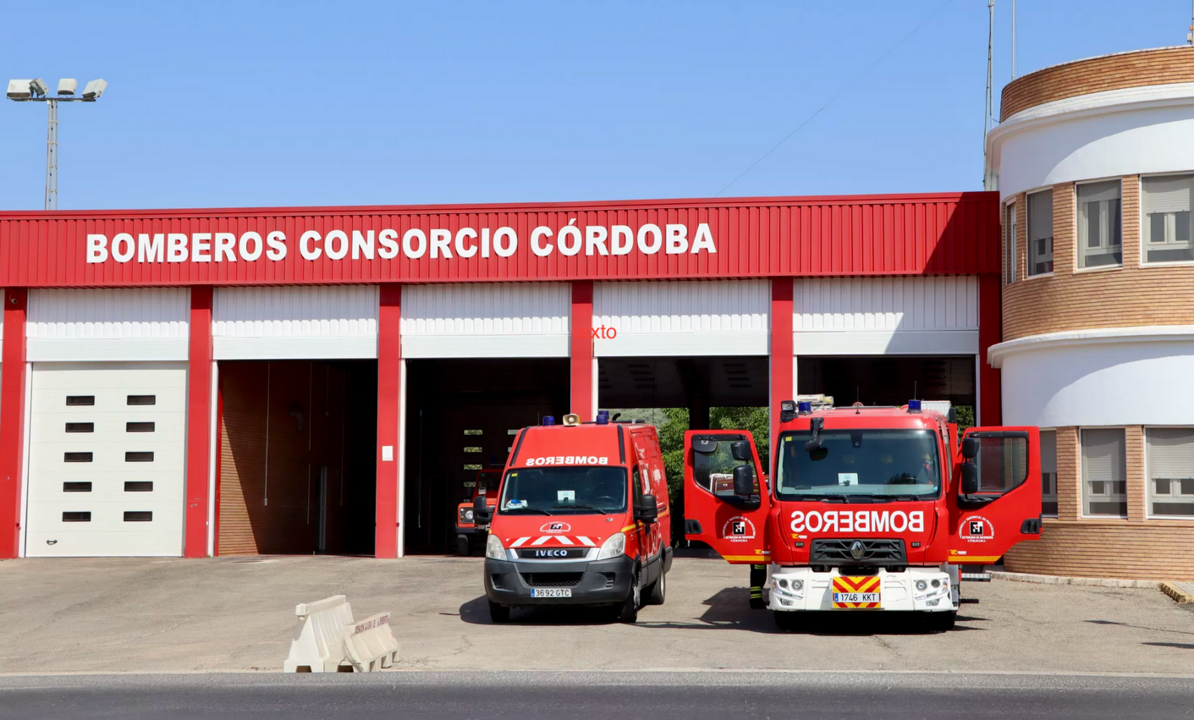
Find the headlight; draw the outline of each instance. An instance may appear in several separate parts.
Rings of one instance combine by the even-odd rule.
[[[462,521],[467,522],[472,522],[474,514],[472,509],[465,508],[461,512]]]
[[[790,581],[791,589],[796,592],[801,592],[803,589],[803,581],[799,579],[794,579]]]
[[[782,588],[787,589],[788,587],[788,581],[785,579],[780,578],[777,582],[779,587]]]
[[[496,535],[489,534],[486,545],[486,557],[498,560],[506,560],[504,546]]]
[[[610,536],[603,544],[599,551],[597,558],[598,560],[618,557],[623,555],[625,552],[626,539],[623,533],[619,532]]]
[[[922,592],[926,590],[927,584],[925,580],[917,580],[915,584],[916,589],[918,592]]]

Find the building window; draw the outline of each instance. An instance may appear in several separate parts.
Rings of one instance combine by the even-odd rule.
[[[1056,517],[1058,513],[1056,457],[1056,431],[1050,430],[1040,430],[1040,456],[1042,499],[1042,515]]]
[[[1017,269],[1016,256],[1016,208],[1015,204],[1009,204],[1006,208],[1006,220],[1007,236],[1005,260],[1005,273],[1006,283],[1010,284],[1016,282],[1016,273]]]
[[[1124,429],[1082,429],[1080,439],[1081,443],[1084,516],[1127,517],[1126,472],[1126,443]]]
[[[1194,517],[1194,428],[1147,428],[1146,433],[1146,448],[1150,515],[1155,516],[1171,516]]]
[[[1142,202],[1144,245],[1144,263],[1194,261],[1194,245],[1191,241],[1192,235],[1191,218],[1191,187],[1194,182],[1194,176],[1144,178],[1142,184]]]
[[[1053,210],[1052,189],[1028,195],[1028,233],[1029,251],[1028,276],[1053,273]]]
[[[1122,264],[1121,182],[1116,181],[1080,185],[1077,190],[1078,212],[1079,268],[1085,268],[1116,265]]]

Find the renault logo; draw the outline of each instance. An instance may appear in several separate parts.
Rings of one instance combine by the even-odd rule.
[[[850,547],[850,555],[856,560],[861,560],[863,557],[865,552],[865,548],[862,542],[855,540]]]

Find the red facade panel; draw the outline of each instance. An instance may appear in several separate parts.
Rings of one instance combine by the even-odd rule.
[[[958,194],[612,202],[572,204],[263,209],[17,212],[0,212],[0,287],[328,284],[343,283],[654,279],[998,273],[998,194],[975,192]]]

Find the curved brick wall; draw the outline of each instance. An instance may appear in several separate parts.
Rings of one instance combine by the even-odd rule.
[[[1016,79],[1005,86],[1001,94],[1001,122],[1027,108],[1054,101],[1086,94],[1125,88],[1188,82],[1194,82],[1194,45],[1129,52],[1086,59],[1045,68]]]
[[[1194,325],[1194,266],[1140,267],[1139,176],[1122,177],[1123,266],[1114,268],[1077,271],[1075,240],[1077,233],[1075,215],[1076,197],[1071,182],[1053,186],[1054,228],[1054,271],[1052,276],[1026,277],[1027,251],[1026,198],[1024,192],[1014,197],[1017,207],[1017,283],[1003,285],[1003,337],[1005,341],[1044,333],[1084,329],[1158,325]]]

